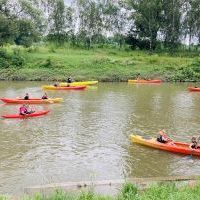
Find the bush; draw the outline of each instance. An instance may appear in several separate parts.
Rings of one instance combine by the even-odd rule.
[[[121,199],[122,200],[132,200],[136,199],[136,196],[138,191],[137,186],[136,188],[133,184],[129,183],[127,183],[123,186],[122,190],[121,195],[119,198],[119,200]]]
[[[0,68],[7,68],[11,65],[9,63],[5,58],[1,57],[0,58]]]
[[[20,51],[20,47],[17,47],[13,48],[13,54],[15,55],[19,55],[21,50]]]
[[[46,61],[39,66],[46,68],[50,68],[53,67],[53,63],[51,59],[49,58],[47,59],[46,60]]]
[[[14,54],[11,59],[11,60],[12,65],[19,67],[23,66],[25,61],[25,60],[22,56]]]
[[[10,64],[9,63],[9,59],[10,57],[5,49],[0,49],[0,68],[8,68]]]
[[[192,68],[194,72],[199,73],[200,73],[200,59],[197,60],[189,66]]]
[[[8,59],[9,57],[9,56],[6,50],[4,49],[0,49],[0,58]]]
[[[33,46],[32,46],[28,48],[27,49],[28,54],[29,53],[33,53],[38,51],[38,48]]]

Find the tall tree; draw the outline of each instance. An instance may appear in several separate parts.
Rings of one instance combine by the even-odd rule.
[[[158,33],[161,27],[162,15],[162,0],[129,0],[129,4],[132,10],[132,17],[134,21],[135,33],[136,33],[138,38],[142,40],[148,39],[149,41],[149,47],[151,50],[155,48],[156,44],[157,38]]]
[[[180,42],[182,32],[181,27],[181,14],[183,10],[182,5],[182,0],[163,0],[163,13],[164,17],[162,29],[162,33],[164,36],[164,40],[165,46],[171,48],[169,49],[173,49],[177,47],[177,46]]]
[[[191,35],[196,37],[198,38],[198,42],[200,45],[200,1],[198,0],[188,0],[191,8],[188,14],[189,15],[188,20],[189,23],[188,24],[190,28],[189,27],[189,32],[191,32]]]
[[[87,48],[89,48],[91,47],[92,39],[95,35],[101,34],[103,29],[102,17],[102,13],[103,9],[102,4],[95,1],[89,0],[79,0],[78,4],[79,8],[79,34],[83,36],[85,38],[85,42],[87,46]]]
[[[31,45],[31,41],[35,41],[36,37],[35,36],[39,34],[42,22],[41,18],[41,14],[40,10],[36,7],[34,3],[29,0],[18,0],[14,1],[10,0],[0,0],[0,12],[1,10],[0,16],[1,20],[0,29],[1,41],[1,45],[6,42],[10,42],[15,41],[18,45],[19,43],[26,46],[27,46]],[[26,39],[26,45],[25,42],[20,43],[16,42],[22,40],[23,37],[24,42]],[[21,38],[20,40],[17,38]],[[33,38],[34,35],[34,40]]]
[[[59,45],[63,44],[63,43],[65,39],[66,31],[67,26],[68,28],[68,24],[66,24],[67,17],[69,17],[68,15],[66,18],[66,9],[65,5],[64,0],[56,0],[54,1],[55,2],[51,1],[52,7],[53,8],[51,13],[50,14],[49,18],[50,28],[50,35],[53,35],[55,40],[56,40]],[[69,11],[68,14],[69,16]]]
[[[73,20],[73,9],[65,5],[64,0],[55,0],[50,2],[49,8],[52,8],[50,9],[49,10],[49,24],[50,26],[49,35],[53,35],[53,38],[56,40],[59,45],[63,44],[64,41],[68,39],[69,35],[71,35],[73,31],[74,27]]]
[[[39,38],[38,38],[40,34],[39,34],[35,25],[31,20],[26,20],[22,19],[17,21],[18,33],[14,41],[18,45],[22,45],[26,47],[30,47],[31,46],[33,42],[37,42]]]
[[[124,35],[126,34],[128,25],[129,25],[128,16],[129,13],[127,11],[125,7],[125,5],[120,2],[114,2],[110,1],[112,2],[106,2],[104,6],[103,15],[103,19],[104,29],[108,32],[112,33],[117,40],[118,43],[120,47],[121,48],[123,41]]]
[[[13,43],[13,42],[16,37],[18,33],[18,28],[15,22],[10,19],[7,18],[2,15],[0,15],[0,46],[2,46],[6,43]]]

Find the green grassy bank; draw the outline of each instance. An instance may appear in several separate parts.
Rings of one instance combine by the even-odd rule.
[[[139,190],[134,186],[131,184],[126,184],[122,189],[117,196],[104,196],[96,194],[93,192],[84,192],[80,194],[76,194],[66,193],[62,191],[58,191],[48,197],[41,194],[37,194],[36,196],[32,197],[24,197],[21,199],[32,200],[199,200],[200,194],[200,184],[199,184],[195,186],[190,186],[178,188],[172,183],[168,183],[170,184],[162,184],[153,186],[143,191]],[[5,197],[1,196],[0,200],[9,200],[10,198],[9,197]]]
[[[0,55],[0,80],[33,80],[38,81],[42,80],[57,81],[66,80],[66,77],[71,75],[76,81],[83,80],[116,81],[125,81],[136,78],[139,73],[142,78],[160,78],[166,81],[200,81],[200,60],[198,55],[195,55],[184,52],[171,55],[167,53],[156,53],[150,54],[149,52],[111,49],[93,49],[89,50],[66,48],[56,48],[52,46],[37,46],[26,49],[21,47],[16,47],[11,46],[3,48],[6,50],[6,55]]]

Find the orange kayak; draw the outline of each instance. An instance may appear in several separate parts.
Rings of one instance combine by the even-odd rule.
[[[196,92],[200,92],[200,87],[188,87],[188,90],[191,91]]]
[[[133,143],[136,143],[150,147],[167,151],[175,153],[179,153],[183,154],[190,155],[200,156],[200,148],[196,149],[192,149],[189,147],[190,145],[189,143],[179,142],[178,142],[171,140],[169,142],[165,143],[158,142],[156,138],[147,138],[137,135],[130,135],[130,138]]]
[[[155,80],[156,79],[152,80],[145,80],[141,79],[139,80],[128,80],[128,83],[141,83],[145,84],[152,83],[162,83],[163,81],[159,79]]]
[[[58,103],[63,101],[63,98],[55,98],[43,99],[35,98],[31,98],[27,100],[16,98],[0,98],[0,100],[1,100],[6,103],[21,104],[45,104],[54,103]]]

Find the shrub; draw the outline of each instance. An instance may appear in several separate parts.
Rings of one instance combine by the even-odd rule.
[[[15,55],[19,55],[21,50],[20,51],[20,47],[17,47],[13,48],[13,54]]]
[[[121,199],[124,200],[132,200],[136,199],[136,196],[138,191],[137,186],[136,188],[133,184],[129,183],[127,183],[123,186],[121,194],[121,197],[119,197],[119,200]]]
[[[52,61],[49,57],[48,60],[47,58],[45,62],[41,64],[41,67],[47,68],[51,68],[53,65]]]
[[[1,57],[0,58],[0,68],[8,68],[10,64],[9,63],[5,58]]]
[[[12,66],[13,65],[19,67],[23,66],[23,65],[25,61],[25,60],[22,56],[14,54],[11,59]]]
[[[4,49],[0,49],[0,57],[6,59],[10,58],[9,57],[9,56],[6,50]]]

